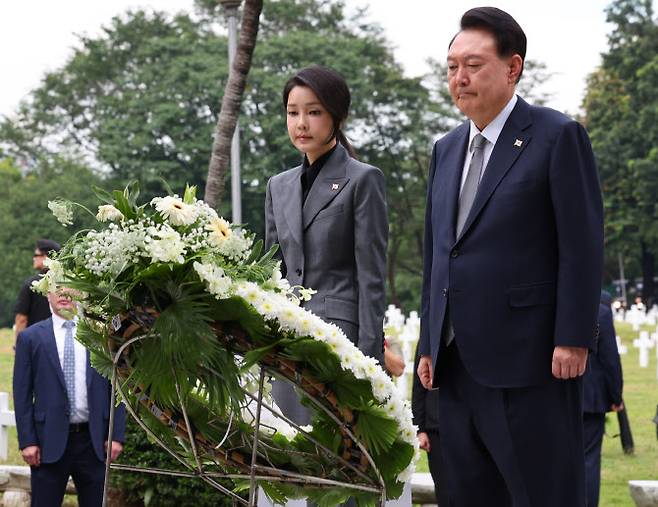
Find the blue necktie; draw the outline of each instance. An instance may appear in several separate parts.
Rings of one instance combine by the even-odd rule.
[[[73,331],[75,324],[72,320],[64,322],[63,326],[65,329],[65,336],[63,362],[63,370],[69,403],[70,413],[70,417],[72,417],[75,409],[75,357]]]

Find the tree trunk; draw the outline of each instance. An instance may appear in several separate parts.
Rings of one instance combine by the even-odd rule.
[[[647,308],[650,308],[654,301],[655,289],[654,277],[655,271],[655,257],[654,253],[650,251],[648,246],[645,242],[641,242],[641,261],[643,280],[643,284],[642,295]]]
[[[243,9],[241,26],[237,50],[225,89],[216,129],[208,171],[204,200],[212,207],[216,207],[223,194],[230,155],[231,140],[239,117],[241,102],[246,83],[247,76],[251,66],[252,57],[256,42],[259,26],[259,20],[263,5],[263,0],[245,0]]]

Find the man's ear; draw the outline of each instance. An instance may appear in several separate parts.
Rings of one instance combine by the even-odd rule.
[[[509,58],[508,77],[509,83],[516,83],[518,80],[523,68],[523,60],[520,55],[515,54]]]

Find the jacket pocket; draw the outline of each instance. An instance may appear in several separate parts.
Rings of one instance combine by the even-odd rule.
[[[539,305],[551,305],[555,303],[556,292],[555,283],[551,281],[512,287],[508,290],[510,307],[525,307]]]
[[[358,310],[357,303],[350,300],[329,296],[325,296],[325,316],[329,319],[335,319],[348,321],[358,325]]]
[[[317,213],[316,217],[315,217],[314,221],[316,221],[333,216],[339,214],[343,212],[343,204],[341,203],[324,209]]]

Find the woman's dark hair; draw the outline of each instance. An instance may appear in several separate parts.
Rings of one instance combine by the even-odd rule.
[[[508,57],[518,53],[525,62],[527,43],[526,35],[520,26],[512,16],[506,12],[494,7],[480,7],[471,9],[464,14],[461,19],[461,30],[474,29],[481,29],[487,31],[493,36],[496,43],[497,52],[500,57]],[[517,82],[520,78],[524,67],[522,67],[518,77]]]
[[[318,98],[333,120],[333,132],[329,141],[335,137],[347,150],[351,157],[356,158],[354,150],[341,129],[348,115],[351,102],[351,95],[346,82],[342,75],[332,69],[318,65],[314,65],[302,69],[287,81],[283,90],[283,106],[287,108],[288,97],[292,89],[296,86],[304,86],[310,88]]]

